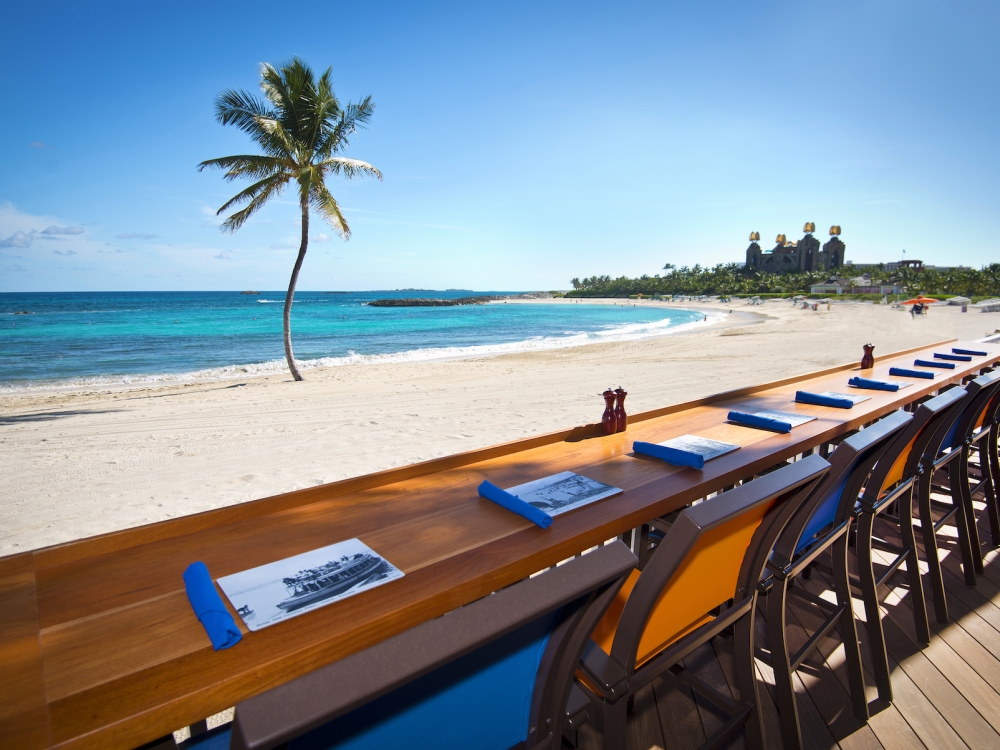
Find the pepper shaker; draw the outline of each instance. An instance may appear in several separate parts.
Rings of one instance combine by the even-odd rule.
[[[870,344],[863,345],[864,354],[860,364],[860,369],[864,370],[874,368],[874,359],[873,355],[874,345]]]
[[[616,394],[610,387],[602,393],[606,406],[601,420],[602,430],[605,435],[612,434],[617,431],[617,422],[615,410],[615,404]]]
[[[615,411],[616,423],[616,432],[624,432],[627,428],[627,415],[625,410],[624,403],[627,393],[620,385],[614,392],[616,396],[617,400]]]

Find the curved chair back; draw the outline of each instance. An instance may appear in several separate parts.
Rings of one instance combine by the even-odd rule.
[[[988,414],[990,405],[1000,385],[1000,370],[995,370],[975,379],[966,385],[964,398],[950,422],[941,425],[925,450],[924,460],[933,461],[940,453],[946,449],[959,447],[971,437],[977,428],[981,427]]]
[[[801,555],[849,520],[866,481],[878,461],[890,446],[891,442],[913,419],[913,414],[900,409],[842,441],[830,457],[831,470],[789,522],[774,550],[782,565]]]
[[[264,750],[287,745],[291,748],[360,748],[383,747],[429,748],[559,748],[574,671],[590,632],[638,559],[618,540],[571,561],[404,632],[381,643],[238,704],[228,746],[232,750]]]
[[[811,456],[682,511],[639,575],[634,570],[593,636],[596,642],[630,673],[702,626],[713,625],[718,609],[731,600],[731,610],[746,611],[752,602],[764,566],[775,540],[794,509],[829,469],[829,463],[818,456]]]
[[[865,488],[861,503],[873,509],[894,490],[906,486],[916,473],[925,451],[939,426],[960,407],[965,391],[961,388],[953,388],[925,402],[919,406],[905,429],[898,433],[883,455],[883,459],[877,463]]]

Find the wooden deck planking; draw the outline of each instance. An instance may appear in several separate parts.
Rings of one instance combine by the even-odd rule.
[[[957,547],[946,535],[940,549],[951,621],[946,625],[937,624],[929,592],[928,606],[933,642],[922,649],[915,639],[909,593],[902,572],[894,576],[882,610],[893,680],[894,704],[886,707],[876,700],[862,606],[859,597],[855,598],[871,717],[866,726],[859,726],[851,711],[842,646],[835,630],[808,660],[795,686],[806,748],[883,748],[887,750],[1000,747],[1000,551],[989,549],[988,519],[977,502],[977,518],[983,543],[985,573],[973,588],[964,584]],[[628,748],[694,748],[706,735],[697,731],[703,716],[687,688],[679,690],[661,681],[654,683],[655,705],[637,706],[630,720],[648,726],[654,714],[662,737],[671,738],[669,744],[640,744],[648,738],[634,732]],[[759,659],[757,663],[768,748],[781,748],[776,710],[768,689],[774,683],[770,667]],[[822,618],[790,595],[788,624],[790,647],[795,649]],[[726,655],[726,642],[717,640],[715,670],[706,652],[700,653],[698,676],[725,674],[730,681],[732,662]],[[816,570],[810,580],[798,583],[814,594],[832,596],[831,582]],[[766,649],[764,624],[758,628],[758,645]],[[581,750],[590,750],[600,745],[580,743]]]

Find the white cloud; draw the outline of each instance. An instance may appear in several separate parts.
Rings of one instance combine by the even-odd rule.
[[[74,255],[78,253],[74,250],[70,249],[65,251],[55,250],[53,252],[54,254],[62,256]]]
[[[52,225],[41,231],[43,235],[79,235],[84,233],[84,229],[81,227],[75,227],[73,226],[63,227]]]
[[[153,239],[157,237],[157,235],[148,233],[141,233],[133,232],[131,233],[122,233],[115,236],[119,239]]]
[[[314,241],[321,242],[326,242],[330,239],[328,235],[324,233],[318,233],[310,238]]]
[[[9,238],[0,241],[0,247],[8,247],[29,248],[34,240],[35,230],[30,230],[29,232],[15,231]]]
[[[27,272],[27,269],[23,266],[19,264],[12,264],[14,265],[7,266],[5,270],[9,272]]]
[[[229,260],[233,258],[227,251],[222,251],[218,254],[213,256],[213,258],[223,260]]]

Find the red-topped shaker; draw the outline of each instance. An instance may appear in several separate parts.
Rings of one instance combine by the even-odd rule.
[[[619,386],[614,392],[616,396],[617,401],[615,409],[616,427],[616,432],[624,432],[627,428],[628,418],[625,410],[624,403],[627,393],[624,389]]]
[[[610,387],[602,393],[606,406],[601,421],[602,431],[605,435],[617,432],[617,421],[615,413],[615,404],[616,394]]]

